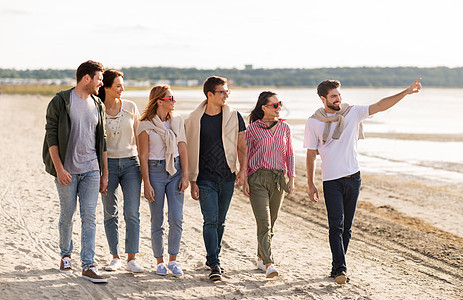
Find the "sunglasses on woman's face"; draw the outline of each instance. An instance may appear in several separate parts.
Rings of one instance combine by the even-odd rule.
[[[172,96],[168,96],[163,98],[160,99],[162,100],[170,100],[172,102],[176,102],[173,95]]]
[[[263,106],[273,106],[274,109],[278,109],[277,108],[282,106],[282,102],[280,101],[276,102],[275,102],[271,104],[267,104]]]

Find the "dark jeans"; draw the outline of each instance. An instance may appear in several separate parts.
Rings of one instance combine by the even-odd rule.
[[[329,239],[332,256],[332,266],[334,272],[346,271],[346,264],[345,257],[351,236],[351,230],[361,185],[361,180],[360,171],[349,176],[333,180],[323,182],[323,189],[329,224]]]
[[[225,226],[226,217],[234,190],[234,181],[220,182],[216,182],[204,180],[198,180],[197,183],[199,190],[199,200],[203,217],[203,237],[207,254],[206,258],[207,258],[206,264],[211,267],[220,263],[219,258]]]

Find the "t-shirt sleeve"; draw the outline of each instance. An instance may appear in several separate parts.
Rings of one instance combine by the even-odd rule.
[[[366,119],[370,117],[369,114],[369,106],[359,106],[355,105],[351,108],[355,110],[354,111],[358,120],[361,121]]]
[[[307,149],[314,150],[318,150],[319,140],[316,134],[315,126],[314,121],[317,121],[314,119],[309,118],[306,123],[304,132],[304,136],[303,147]]]
[[[177,142],[177,143],[182,142],[186,143],[187,142],[186,137],[184,122],[183,118],[180,116],[178,116],[180,125],[178,129]]]
[[[246,126],[244,121],[240,113],[238,112],[237,111],[238,122],[239,128],[239,132],[245,131],[246,130]]]

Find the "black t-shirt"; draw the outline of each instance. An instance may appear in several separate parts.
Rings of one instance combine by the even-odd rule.
[[[236,174],[231,172],[226,160],[222,139],[222,126],[223,112],[213,116],[204,113],[201,118],[200,141],[199,164],[199,172],[197,180],[206,180],[216,182],[236,181]],[[239,132],[246,130],[246,127],[243,119],[239,112],[237,112]]]

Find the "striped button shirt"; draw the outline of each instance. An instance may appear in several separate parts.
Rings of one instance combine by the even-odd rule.
[[[282,171],[290,177],[295,177],[295,156],[292,143],[291,131],[289,125],[283,121],[274,126],[277,126],[273,134],[270,129],[266,129],[267,125],[262,120],[257,120],[249,125],[246,130],[247,156],[248,161],[246,173],[248,177],[260,168],[284,170]]]

